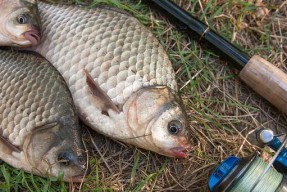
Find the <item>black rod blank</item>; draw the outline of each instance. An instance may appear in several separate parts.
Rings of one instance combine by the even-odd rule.
[[[158,6],[166,12],[171,16],[180,22],[192,32],[194,32],[202,38],[214,46],[229,57],[231,59],[237,63],[237,68],[242,69],[247,63],[250,59],[250,57],[232,44],[224,38],[211,29],[206,25],[202,22],[192,16],[187,12],[171,1],[169,0],[147,0],[148,3],[152,3]]]

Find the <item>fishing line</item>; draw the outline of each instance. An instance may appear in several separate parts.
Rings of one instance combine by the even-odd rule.
[[[276,190],[280,184],[281,180],[282,182],[283,175],[279,173],[274,169],[272,168],[267,170],[266,174],[265,172],[264,174],[265,168],[269,168],[263,160],[258,157],[256,157],[250,167],[246,172],[244,176],[234,185],[230,191],[235,192],[249,191],[258,192],[268,191],[269,192],[276,191]],[[262,176],[262,178],[260,177],[257,176]]]
[[[129,138],[121,139],[122,140],[126,140],[135,139],[148,136],[151,136],[153,134],[149,134],[145,135],[139,136]]]

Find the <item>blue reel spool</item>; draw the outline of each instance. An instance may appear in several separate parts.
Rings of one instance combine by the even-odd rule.
[[[238,183],[241,178],[245,177],[247,172],[250,167],[254,165],[259,157],[257,151],[252,157],[239,158],[234,156],[230,156],[223,161],[214,171],[209,178],[208,183],[208,189],[213,192],[220,191],[220,192],[225,191],[232,191],[232,188]],[[258,141],[268,146],[277,152],[271,161],[262,174],[257,176],[254,180],[253,187],[251,191],[256,187],[258,183],[263,177],[267,173],[270,166],[273,163],[274,168],[280,173],[287,174],[287,151],[284,147],[287,140],[286,136],[283,143],[276,137],[274,137],[273,132],[269,130],[260,130],[257,134]],[[278,187],[275,191],[287,191],[286,186],[287,188],[287,181],[284,177],[281,181],[277,181]]]
[[[215,170],[211,175],[209,178],[208,183],[208,189],[213,192],[218,192],[227,191],[232,188],[235,183],[241,178],[254,160],[254,159],[258,157],[258,153],[257,152],[252,156],[251,157],[239,158],[234,156],[230,156],[225,159],[224,160]]]

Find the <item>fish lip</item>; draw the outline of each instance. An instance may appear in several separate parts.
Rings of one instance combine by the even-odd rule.
[[[33,46],[37,45],[40,41],[41,39],[41,34],[37,31],[39,30],[29,30],[31,31],[27,31],[22,34],[25,38],[27,40],[32,43],[32,47]]]
[[[191,146],[183,146],[179,147],[175,147],[170,149],[171,153],[172,151],[173,156],[177,157],[178,158],[186,158],[187,156],[187,154],[186,154],[188,151],[193,149],[193,147]]]
[[[80,175],[72,176],[70,180],[74,183],[81,183],[85,181],[85,175],[81,174]]]

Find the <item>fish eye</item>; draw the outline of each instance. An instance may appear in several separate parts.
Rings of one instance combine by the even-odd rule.
[[[17,22],[20,24],[25,24],[29,21],[28,20],[27,16],[22,14],[23,15],[19,15],[17,19]]]
[[[177,120],[174,120],[168,123],[168,130],[170,134],[175,135],[179,133],[182,127],[182,126],[181,122]]]
[[[81,156],[79,156],[78,159],[79,164],[85,164],[86,160],[85,161],[85,157]]]
[[[61,165],[65,166],[69,166],[71,162],[71,154],[68,152],[63,152],[59,153],[58,157],[58,161]]]

